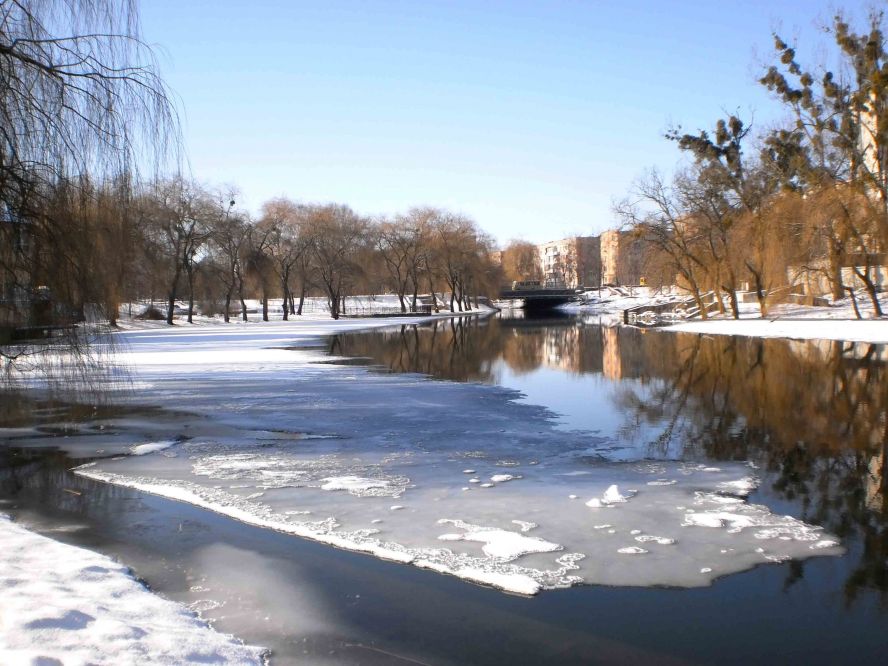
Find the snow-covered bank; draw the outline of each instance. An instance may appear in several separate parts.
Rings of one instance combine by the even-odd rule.
[[[798,319],[712,319],[686,322],[666,327],[662,330],[700,334],[799,339],[818,339],[888,344],[888,319],[874,320],[799,319]]]
[[[853,304],[849,298],[834,302],[827,306],[809,306],[786,303],[772,306],[766,318],[762,318],[758,304],[753,301],[739,304],[740,319],[734,319],[726,315],[715,314],[706,320],[696,319],[663,327],[659,330],[718,335],[733,335],[751,337],[773,337],[799,339],[841,340],[879,344],[888,344],[888,317],[873,319],[870,300],[858,297],[858,306],[864,319],[857,319]],[[675,294],[658,292],[646,287],[627,288],[603,288],[600,296],[597,290],[585,293],[585,302],[564,306],[566,311],[601,317],[602,323],[617,325],[621,324],[623,309],[657,305],[677,298]],[[881,308],[888,313],[888,293],[880,298]]]
[[[174,664],[203,663],[240,665],[263,663],[261,648],[243,645],[232,637],[216,632],[189,610],[152,593],[134,578],[127,568],[100,554],[52,540],[25,529],[0,515],[0,663],[12,665],[87,664]]]
[[[400,322],[406,319],[420,319],[491,314],[495,309],[483,304],[470,310],[449,312],[449,303],[437,298],[438,311],[433,311],[429,314],[399,314],[400,302],[395,294],[351,296],[345,298],[345,307],[341,314],[341,320],[371,321],[376,317],[393,319]],[[283,300],[270,298],[268,306],[268,322],[262,321],[262,306],[259,300],[246,299],[247,321],[242,320],[239,310],[232,310],[229,324],[225,324],[221,314],[207,315],[194,311],[191,324],[187,320],[187,303],[177,301],[174,310],[174,324],[191,327],[218,326],[244,326],[253,327],[283,321]],[[165,317],[167,307],[165,303],[143,301],[122,305],[117,323],[118,330],[124,331],[168,328],[165,319],[144,318],[144,314],[149,308],[154,310],[157,316]],[[328,300],[323,297],[306,297],[301,315],[289,314],[289,322],[304,322],[308,321],[331,322]]]

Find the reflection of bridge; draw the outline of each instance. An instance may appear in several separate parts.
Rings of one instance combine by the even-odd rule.
[[[550,309],[576,300],[577,294],[576,289],[537,287],[533,288],[503,288],[500,292],[500,299],[507,300],[522,300],[524,310],[534,310]]]
[[[535,331],[543,327],[551,329],[559,328],[574,328],[580,325],[577,317],[569,313],[556,310],[531,310],[528,314],[512,311],[519,316],[504,316],[503,312],[496,318],[500,328],[521,330],[526,329]]]

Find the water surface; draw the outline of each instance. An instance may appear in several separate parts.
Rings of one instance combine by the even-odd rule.
[[[855,658],[871,662],[884,646],[886,563],[884,464],[886,402],[885,349],[870,345],[704,337],[598,326],[595,321],[562,318],[545,321],[498,319],[443,320],[433,325],[337,336],[327,341],[330,355],[365,359],[369,375],[404,374],[401,393],[385,382],[372,387],[413,404],[390,412],[390,423],[356,423],[346,414],[299,408],[312,390],[295,385],[275,408],[290,402],[289,430],[344,435],[356,447],[355,429],[361,427],[367,440],[420,449],[438,433],[455,441],[482,432],[478,451],[501,435],[533,449],[516,456],[524,464],[569,454],[571,464],[593,472],[611,465],[702,466],[711,469],[750,468],[761,481],[747,501],[820,528],[841,540],[843,554],[774,563],[716,578],[711,586],[674,589],[586,586],[550,591],[532,599],[512,597],[454,579],[244,525],[180,503],[70,475],[66,455],[37,455],[30,447],[7,451],[0,507],[54,535],[120,555],[157,589],[200,607],[221,628],[272,647],[283,664],[307,653],[312,663],[503,663],[617,663],[642,660],[736,663],[783,655],[820,664]],[[137,414],[116,422],[119,441],[143,442],[157,418]],[[491,489],[513,501],[530,492],[531,467],[524,466],[527,478]],[[437,403],[417,418],[423,383],[432,381]],[[169,419],[168,436],[200,425],[179,416]],[[564,493],[585,476],[562,479]],[[33,444],[20,432],[11,444]],[[332,376],[318,375],[313,382],[333,381]],[[440,427],[428,433],[430,415]],[[94,439],[96,449],[111,436]],[[80,419],[94,429],[96,419]]]

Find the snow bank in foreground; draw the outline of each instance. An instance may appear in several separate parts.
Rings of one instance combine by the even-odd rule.
[[[154,595],[134,579],[128,570],[108,557],[80,548],[54,541],[29,531],[0,514],[0,664],[111,664],[164,663],[261,664],[263,649],[241,644],[232,637],[216,632],[182,606]]]

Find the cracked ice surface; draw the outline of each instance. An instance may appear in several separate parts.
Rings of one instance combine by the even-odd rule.
[[[317,348],[291,349],[338,325],[280,325],[256,330],[163,331],[128,335],[129,349],[120,358],[134,367],[143,388],[138,400],[196,412],[184,433],[152,433],[151,441],[171,441],[186,433],[175,445],[156,453],[94,463],[77,469],[80,474],[199,505],[242,521],[524,594],[576,584],[700,586],[760,563],[842,553],[839,542],[819,528],[745,500],[758,482],[753,469],[743,463],[621,462],[607,461],[613,438],[557,429],[548,411],[516,400],[518,393],[499,387],[434,381],[415,375],[378,374],[367,368],[314,363],[326,358]]]

